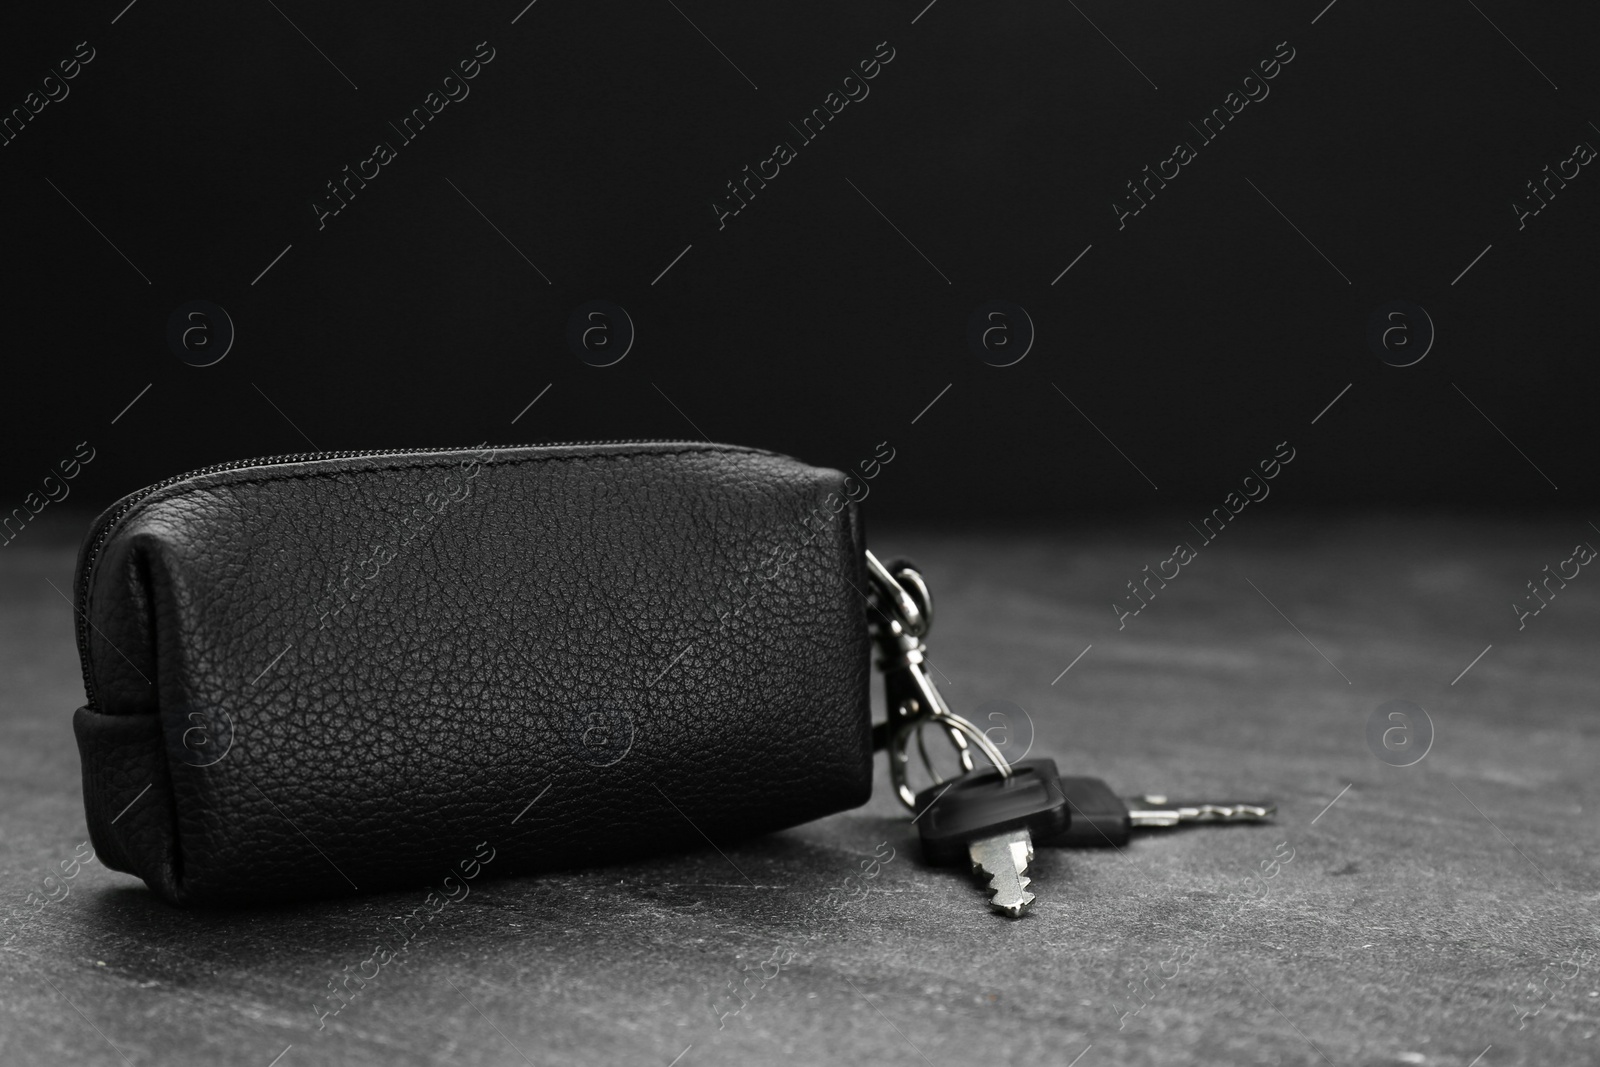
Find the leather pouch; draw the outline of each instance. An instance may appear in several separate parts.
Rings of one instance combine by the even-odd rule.
[[[127,496],[97,520],[80,553],[75,595],[88,704],[75,714],[89,832],[100,859],[175,903],[242,903],[345,894],[422,884],[459,871],[531,872],[772,831],[864,803],[872,785],[864,536],[842,474],[765,451],[692,442],[620,443],[290,456],[206,468]]]

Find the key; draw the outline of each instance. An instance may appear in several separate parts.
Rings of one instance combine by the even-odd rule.
[[[1117,796],[1104,781],[1095,778],[1067,776],[1057,780],[1070,817],[1068,826],[1054,838],[1040,838],[1040,843],[1061,847],[1091,847],[1120,846],[1126,843],[1135,829],[1160,828],[1192,824],[1237,823],[1257,823],[1273,820],[1277,808],[1271,801],[1218,803],[1174,801],[1164,795],[1143,795],[1124,799]]]
[[[1020,830],[976,840],[969,845],[969,856],[974,876],[987,877],[991,908],[1017,919],[1037,897],[1026,889],[1032,883],[1026,872],[1034,857],[1030,830]]]
[[[931,863],[949,865],[969,861],[974,875],[986,878],[991,908],[1012,918],[1019,918],[1034,900],[1026,873],[1034,855],[1034,837],[1045,841],[1066,834],[1070,817],[1053,760],[1042,759],[1014,763],[1011,779],[1002,778],[997,770],[978,770],[920,792],[916,797],[916,817],[925,858]]]

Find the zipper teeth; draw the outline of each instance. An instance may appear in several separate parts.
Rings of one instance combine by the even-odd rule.
[[[187,479],[239,469],[325,460],[413,454],[471,452],[486,449],[501,451],[537,447],[542,448],[634,444],[697,444],[701,442],[682,439],[615,439],[611,440],[552,442],[535,445],[520,445],[399,448],[292,453],[225,462],[194,469],[147,486],[122,498],[95,533],[93,543],[79,563],[75,595],[78,618],[77,623],[78,644],[83,670],[87,708],[96,709],[96,693],[89,660],[89,635],[88,596],[90,577],[101,550],[112,530],[141,500],[162,489]]]

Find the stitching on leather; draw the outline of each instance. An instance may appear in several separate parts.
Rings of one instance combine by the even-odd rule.
[[[118,521],[118,530],[122,529],[149,507],[205,489],[265,484],[277,481],[290,481],[355,473],[351,468],[337,470],[322,470],[266,474],[254,478],[201,485],[186,483],[171,487],[173,491],[153,494]],[[731,446],[681,448],[668,451],[649,451],[645,450],[561,456],[526,456],[507,461],[505,465],[586,460],[615,460],[644,457],[669,456],[713,453],[727,455],[754,455],[800,462],[780,454]],[[365,468],[376,471],[425,470],[458,463],[456,458],[446,462],[413,462],[392,466]],[[477,454],[465,449],[450,455],[459,457]],[[215,475],[201,477],[225,477],[229,472],[219,472]],[[346,457],[352,459],[379,457]]]

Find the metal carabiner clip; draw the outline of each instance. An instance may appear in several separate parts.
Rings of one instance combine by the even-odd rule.
[[[914,810],[916,793],[908,784],[909,744],[915,735],[924,766],[936,785],[943,781],[934,770],[921,733],[930,722],[943,728],[954,745],[963,774],[974,769],[969,739],[1006,779],[1012,776],[1011,766],[977,726],[951,710],[924,669],[927,648],[924,639],[932,623],[932,598],[920,573],[906,563],[896,563],[891,572],[868,550],[865,555],[873,593],[871,631],[879,651],[878,665],[884,674],[887,720],[873,729],[874,749],[887,749],[891,780],[902,803]]]

